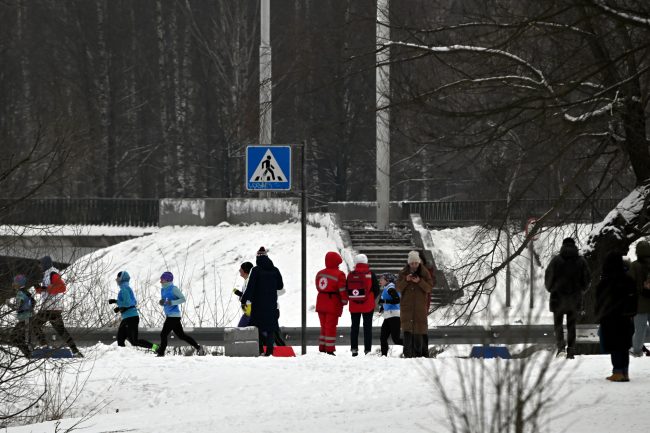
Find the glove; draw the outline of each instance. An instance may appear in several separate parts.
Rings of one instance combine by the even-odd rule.
[[[252,308],[252,304],[248,303],[244,305],[244,314],[248,317],[252,316],[251,315]]]
[[[165,305],[165,301],[164,299],[160,299],[159,301],[159,305],[161,306]]]
[[[384,312],[384,308],[382,304],[379,309],[379,312],[380,314]]]
[[[240,297],[244,294],[241,291],[236,288],[233,289],[233,294],[238,295],[236,296]]]
[[[117,303],[117,300],[115,299],[108,299],[108,304],[113,304]]]
[[[120,308],[118,307],[116,307],[112,310],[116,313],[120,312]]]
[[[169,306],[173,305],[172,304],[172,301],[169,299],[165,299],[164,305]]]

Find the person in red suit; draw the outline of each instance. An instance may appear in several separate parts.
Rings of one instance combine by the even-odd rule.
[[[343,308],[348,302],[348,297],[346,289],[346,275],[339,269],[339,265],[343,262],[341,256],[335,252],[328,252],[325,257],[325,268],[318,272],[315,279],[316,288],[318,292],[316,306],[316,311],[319,316],[321,328],[319,340],[319,351],[331,355],[335,355],[336,330],[339,318],[342,314]]]
[[[375,307],[375,300],[379,293],[379,283],[374,273],[369,268],[367,255],[359,254],[354,257],[355,268],[348,274],[346,284],[349,302],[349,309],[351,316],[351,352],[353,357],[358,355],[358,339],[361,319],[363,318],[363,326],[364,352],[366,355],[371,352],[372,338],[372,320]]]

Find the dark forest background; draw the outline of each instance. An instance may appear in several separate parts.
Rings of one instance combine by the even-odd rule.
[[[393,0],[390,11],[392,40],[378,49],[391,49],[391,198],[402,200],[448,200],[504,198],[553,198],[563,195],[585,199],[618,198],[648,178],[648,75],[650,7],[645,1],[549,0]],[[40,197],[233,197],[251,195],[244,188],[245,145],[258,143],[259,3],[247,0],[0,0],[0,144],[4,179],[1,197],[18,197],[31,188]],[[375,2],[366,0],[272,0],[273,90],[273,140],[275,144],[308,143],[308,173],[313,202],[375,199]]]

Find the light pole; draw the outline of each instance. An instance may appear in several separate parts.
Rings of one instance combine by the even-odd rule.
[[[382,45],[390,40],[389,15],[389,0],[377,0],[376,44],[377,48],[376,60],[377,64],[376,69],[376,173],[377,230],[387,230],[389,225],[390,187],[390,121],[388,105],[390,101],[390,68],[388,64],[390,57],[390,49]]]

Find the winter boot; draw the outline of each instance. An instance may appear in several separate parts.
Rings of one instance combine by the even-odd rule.
[[[629,382],[629,377],[626,377],[624,373],[618,372],[616,372],[612,374],[613,375],[607,377],[606,379],[613,382]]]
[[[642,346],[642,351],[646,356],[650,356],[650,350],[644,346]]]
[[[359,356],[358,355],[358,349],[352,349],[351,352],[353,357]]]
[[[559,348],[556,354],[556,358],[565,358],[567,354],[564,348]]]
[[[569,359],[574,359],[575,355],[575,349],[571,347],[567,347],[566,352],[566,358]]]
[[[198,347],[196,354],[199,356],[205,356],[206,354],[206,352],[202,345]]]

